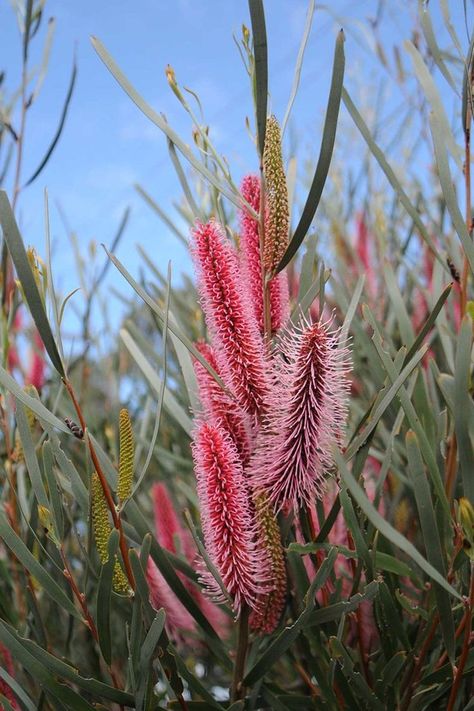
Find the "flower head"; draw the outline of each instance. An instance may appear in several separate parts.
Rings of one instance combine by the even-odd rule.
[[[248,489],[237,450],[232,440],[222,427],[202,422],[197,429],[192,446],[201,512],[202,527],[206,548],[213,563],[216,567],[228,592],[232,596],[235,610],[238,614],[243,602],[254,608],[258,608],[258,596],[268,588],[268,557],[265,549],[257,538],[257,531]],[[221,599],[221,591],[212,577],[204,573],[203,578],[211,595],[216,599]]]
[[[243,289],[235,251],[225,239],[221,229],[216,222],[211,220],[207,225],[198,223],[193,231],[194,241],[192,251],[198,274],[198,287],[206,320],[212,336],[217,364],[224,381],[235,396],[239,405],[256,418],[265,411],[269,392],[269,388],[263,342],[246,293]]]
[[[229,434],[237,448],[241,460],[244,464],[248,461],[250,454],[250,424],[247,416],[215,380],[209,372],[203,367],[199,361],[195,359],[194,366],[199,389],[199,394],[203,409],[203,413],[207,420],[213,424],[221,425]],[[218,367],[214,351],[206,342],[195,344],[200,352],[212,367],[219,374]]]
[[[279,342],[275,356],[275,400],[271,419],[262,431],[256,452],[250,465],[252,483],[256,489],[265,491],[273,505],[279,510],[286,504],[292,504],[296,508],[309,501],[315,496],[321,498],[325,474],[332,464],[332,446],[340,441],[346,417],[346,399],[350,383],[347,377],[349,352],[347,348],[339,344],[339,332],[329,332],[327,323],[320,322],[309,324],[302,320],[300,327],[290,332]]]

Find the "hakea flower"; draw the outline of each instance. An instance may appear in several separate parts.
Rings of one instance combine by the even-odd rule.
[[[270,573],[267,551],[257,537],[258,531],[252,509],[249,492],[237,450],[231,438],[222,427],[201,422],[194,436],[192,447],[201,513],[202,527],[206,548],[212,562],[217,569],[228,592],[233,599],[234,610],[238,616],[243,603],[254,609],[259,609],[260,596],[271,588],[268,582]],[[213,577],[203,568],[202,580],[206,584],[208,593],[215,601],[222,601],[222,592]]]
[[[332,446],[340,442],[346,417],[346,400],[350,384],[346,376],[349,368],[349,352],[346,346],[339,343],[339,331],[331,332],[327,321],[308,324],[302,317],[300,325],[280,339],[275,356],[275,393],[271,419],[264,427],[254,456],[249,467],[251,480],[255,489],[265,491],[278,512],[286,504],[290,504],[296,509],[312,500],[315,496],[321,499],[326,472],[333,465]]]
[[[212,219],[207,225],[198,223],[193,231],[194,241],[192,251],[198,274],[198,286],[207,323],[212,335],[218,367],[224,381],[233,393],[241,407],[255,417],[259,416],[266,410],[269,393],[269,388],[263,342],[256,323],[248,297],[242,287],[242,280],[239,272],[236,253],[225,239],[221,227]]]
[[[189,533],[181,525],[166,486],[162,483],[157,483],[152,488],[152,497],[156,536],[158,541],[163,548],[175,554],[182,553],[189,563],[194,566],[196,558],[196,550]],[[180,638],[180,629],[195,630],[194,621],[168,585],[159,570],[155,570],[156,566],[149,564],[150,570],[149,582],[151,603],[157,610],[160,599],[167,615],[168,632],[175,639]],[[179,571],[177,572],[178,577],[197,603],[208,621],[222,637],[226,634],[226,617],[220,609],[203,595],[198,587]]]
[[[280,529],[276,518],[265,494],[258,494],[254,498],[256,520],[261,532],[262,542],[269,554],[271,570],[270,574],[273,584],[273,589],[261,596],[259,609],[253,611],[250,617],[250,625],[254,630],[268,634],[272,633],[279,624],[285,605],[287,590],[287,580],[284,553],[281,541]]]
[[[239,453],[241,461],[245,464],[249,460],[251,446],[250,439],[250,426],[247,415],[236,404],[198,360],[194,360],[194,366],[204,417],[212,424],[220,424],[231,437]],[[215,371],[219,374],[218,367],[214,351],[211,346],[204,342],[195,344],[199,351]]]
[[[265,222],[265,235],[263,253],[263,261],[266,273],[272,274],[278,266],[288,246],[289,234],[289,215],[288,192],[282,157],[281,132],[276,116],[267,117],[264,152],[262,158],[266,189],[265,196],[266,207]]]
[[[2,666],[13,679],[15,677],[15,673],[12,656],[10,650],[0,642],[0,663]],[[16,711],[19,707],[16,700],[16,697],[7,682],[0,678],[0,692],[7,700],[12,708]],[[0,702],[0,711],[4,711],[4,706]]]
[[[262,333],[264,329],[263,302],[263,282],[259,227],[258,221],[244,209],[240,213],[241,234],[240,241],[241,263],[244,280],[248,285],[254,312]],[[283,326],[289,315],[289,303],[288,280],[286,269],[269,281],[269,290],[272,332],[275,332]],[[258,214],[260,208],[261,184],[260,178],[255,175],[246,175],[243,180],[241,186],[242,195]]]

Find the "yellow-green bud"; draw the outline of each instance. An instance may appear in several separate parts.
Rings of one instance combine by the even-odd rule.
[[[108,558],[108,541],[111,529],[109,518],[109,511],[100,480],[96,472],[92,475],[91,489],[92,511],[92,518],[93,528],[96,545],[100,560],[103,564],[107,562]]]
[[[133,480],[134,447],[133,432],[130,417],[127,409],[123,408],[120,412],[119,419],[119,471],[117,492],[119,500],[122,503],[131,495]]]
[[[263,157],[263,166],[266,190],[265,194],[266,206],[264,247],[263,252],[263,262],[267,274],[272,274],[281,260],[288,246],[289,218],[288,192],[282,157],[281,132],[276,116],[270,116],[267,120],[264,152]]]

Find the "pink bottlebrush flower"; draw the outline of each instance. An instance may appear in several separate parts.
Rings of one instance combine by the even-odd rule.
[[[321,498],[325,474],[332,465],[332,446],[340,441],[346,417],[346,401],[350,384],[347,374],[349,367],[349,350],[339,343],[339,332],[329,332],[328,323],[319,322],[309,325],[302,319],[300,328],[295,328],[280,340],[274,360],[275,366],[275,397],[272,410],[272,418],[265,426],[253,460],[250,464],[250,475],[255,489],[265,491],[278,512],[287,503],[291,503],[296,509],[310,502],[314,496]]]
[[[237,450],[232,440],[222,427],[202,422],[196,431],[192,447],[201,513],[202,527],[205,545],[211,560],[219,572],[225,587],[233,599],[234,609],[238,615],[243,602],[256,609],[259,595],[269,589],[267,577],[269,572],[268,555],[263,545],[256,539],[257,531],[245,478]],[[214,600],[222,600],[222,592],[208,571],[203,571],[203,580]]]
[[[196,627],[194,620],[190,614],[178,599],[168,584],[153,560],[149,558],[147,563],[146,576],[149,589],[149,595],[150,603],[155,610],[163,608],[166,614],[166,618],[165,625],[167,632],[175,642],[181,642],[186,641],[186,636],[184,633],[195,631]]]
[[[15,672],[13,664],[13,660],[9,649],[0,642],[0,663],[11,677],[15,678]],[[2,679],[0,679],[0,692],[9,702],[13,709],[17,710],[18,706],[15,695],[9,685]],[[4,711],[4,707],[0,702],[0,711]]]
[[[246,421],[248,417],[245,412],[242,412],[198,360],[194,360],[194,367],[199,389],[199,393],[205,417],[212,424],[220,425],[226,430],[233,440],[243,464],[248,461],[250,454],[250,439],[251,423]],[[211,346],[202,342],[196,345],[199,351],[219,375],[219,372],[215,354]]]
[[[263,305],[263,283],[260,239],[258,222],[244,208],[240,214],[241,231],[240,246],[242,271],[249,289],[254,312],[261,332],[264,330]],[[283,326],[289,315],[289,291],[287,274],[285,269],[270,281],[269,286],[272,331],[275,332]],[[246,175],[243,180],[241,186],[241,192],[244,198],[253,208],[258,213],[260,209],[261,182],[259,177],[255,175]]]
[[[30,363],[28,371],[25,377],[25,384],[30,384],[37,388],[40,392],[45,382],[45,361],[42,355],[44,352],[44,344],[37,330],[35,329],[33,340],[34,340],[34,347],[31,352]]]
[[[225,239],[222,230],[216,222],[212,220],[205,225],[198,223],[193,231],[194,241],[192,251],[198,275],[198,286],[207,323],[212,335],[215,348],[216,360],[224,381],[235,396],[239,405],[256,418],[266,410],[269,391],[269,386],[266,374],[268,367],[265,360],[264,345],[248,297],[243,289],[235,251]]]

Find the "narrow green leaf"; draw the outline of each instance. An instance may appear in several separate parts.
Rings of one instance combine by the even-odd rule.
[[[0,667],[0,678],[4,680],[16,695],[16,696],[22,703],[26,707],[27,711],[37,711],[37,706],[33,702],[26,692],[14,678],[10,676],[4,668]]]
[[[368,128],[361,115],[353,103],[347,91],[343,88],[342,93],[342,98],[347,109],[374,157],[385,174],[390,184],[397,194],[403,206],[412,219],[422,237],[430,248],[433,254],[445,271],[449,273],[449,270],[444,260],[438,251],[416,208],[411,202],[392,168],[387,161],[383,152],[373,138]]]
[[[357,593],[347,600],[313,611],[308,617],[306,623],[309,627],[323,624],[331,621],[338,620],[341,616],[353,611],[365,600],[373,600],[377,593],[379,585],[379,581],[371,581],[365,588],[363,593]]]
[[[68,704],[67,708],[71,709],[71,711],[94,711],[94,707],[75,693],[71,688],[57,682],[49,671],[28,651],[24,647],[19,640],[12,632],[11,628],[0,619],[0,640],[11,652],[13,657],[19,661],[33,678],[40,684],[42,688],[54,696],[57,700]]]
[[[134,184],[135,189],[145,201],[158,215],[164,223],[178,238],[183,245],[187,247],[188,240],[176,226],[169,216],[165,213],[159,205],[140,184]]]
[[[250,686],[263,677],[288,649],[298,636],[302,630],[314,626],[338,619],[343,615],[357,609],[363,600],[372,599],[377,594],[378,583],[374,581],[367,585],[363,594],[359,593],[355,595],[348,600],[314,611],[314,595],[316,591],[312,583],[307,595],[308,603],[306,608],[295,623],[290,627],[286,627],[267,648],[256,664],[250,669],[244,679],[244,684]],[[336,557],[331,557],[332,566]]]
[[[112,659],[112,647],[110,617],[110,611],[113,577],[119,540],[119,533],[117,529],[113,529],[110,535],[108,545],[108,560],[101,568],[97,592],[97,628],[100,648],[105,661],[110,666]]]
[[[319,204],[330,166],[335,140],[343,83],[345,62],[344,49],[344,34],[342,30],[338,34],[336,43],[331,84],[322,137],[321,149],[312,183],[301,217],[285,253],[276,270],[277,273],[284,269],[294,256],[305,237],[310,227]]]
[[[151,669],[151,663],[153,656],[156,652],[159,640],[162,634],[164,627],[166,615],[164,610],[160,609],[157,613],[149,629],[143,642],[140,653],[140,679],[136,696],[136,700],[137,709],[143,708],[143,703],[148,684],[148,679]]]
[[[39,504],[49,509],[50,505],[44,485],[32,438],[30,429],[24,407],[21,402],[17,402],[16,407],[16,420],[23,448],[26,465],[34,493]]]
[[[468,106],[472,117],[473,112],[471,79],[472,77],[472,66],[474,51],[474,33],[472,33],[468,52],[464,64],[464,68],[462,90],[462,109],[461,118],[464,134],[466,135],[469,129],[470,121],[468,124]]]
[[[454,379],[454,417],[455,427],[463,485],[463,495],[474,502],[474,483],[473,470],[474,454],[471,437],[474,433],[474,419],[472,415],[472,400],[470,394],[472,335],[472,320],[469,315],[465,315],[463,319],[457,342]]]
[[[25,66],[28,58],[28,54],[29,44],[31,37],[30,35],[33,10],[33,0],[26,0],[25,15],[23,31],[23,62]]]
[[[70,82],[61,114],[59,124],[51,142],[43,158],[38,167],[25,184],[24,187],[29,186],[40,174],[48,162],[61,136],[66,120],[70,103],[72,98],[77,75],[77,67],[76,62],[74,59],[71,75]]]
[[[65,377],[65,371],[43,304],[26,252],[12,209],[5,191],[0,191],[0,223],[2,227],[4,238],[7,245],[30,310],[36,326],[53,365],[61,377]]]
[[[411,57],[418,80],[425,94],[427,100],[432,110],[437,116],[447,149],[455,160],[460,171],[462,171],[461,151],[460,147],[456,144],[446,113],[434,80],[421,55],[412,42],[405,40],[404,45]]]
[[[55,329],[55,336],[62,362],[64,359],[64,355],[60,331],[61,318],[58,311],[58,304],[54,284],[52,268],[51,236],[50,231],[49,206],[48,194],[46,187],[44,193],[44,217],[45,231],[46,253],[47,275],[47,288],[52,306]]]
[[[386,521],[373,506],[348,469],[345,460],[339,452],[335,449],[334,454],[339,471],[344,482],[358,504],[367,517],[379,532],[392,543],[405,553],[431,578],[458,599],[462,599],[460,595],[418,551],[409,541]]]
[[[152,388],[159,397],[163,386],[161,378],[152,367],[134,340],[126,329],[120,329],[120,336],[124,344],[132,357]],[[165,408],[169,413],[183,429],[186,434],[190,435],[192,428],[192,422],[189,416],[185,412],[172,393],[167,388],[165,391],[163,402]]]
[[[340,339],[340,343],[343,344],[346,342],[351,324],[356,312],[363,289],[365,281],[365,276],[361,275],[358,280],[345,316],[341,330]]]
[[[263,0],[249,0],[249,8],[252,28],[253,44],[255,67],[255,74],[254,81],[258,144],[260,156],[263,156],[265,141],[267,114],[268,78],[267,39]]]
[[[311,29],[315,8],[315,0],[310,0],[306,16],[305,24],[297,58],[291,92],[284,118],[282,123],[281,134],[283,137],[288,120],[290,116],[294,101],[298,92],[304,55]]]
[[[62,473],[66,476],[70,483],[73,496],[80,507],[84,515],[89,516],[89,496],[88,491],[83,482],[75,466],[62,449],[59,439],[53,432],[49,434],[53,451],[58,467]]]
[[[174,143],[167,137],[167,142],[169,153],[184,195],[188,203],[190,209],[195,219],[199,218],[203,219],[202,211],[196,203],[193,196],[187,179],[178,157]],[[184,243],[187,247],[187,240],[185,239]]]
[[[449,285],[445,287],[443,291],[437,300],[429,316],[406,355],[404,365],[410,360],[420,347],[426,337],[433,326],[452,289],[453,285],[451,282]]]
[[[444,578],[446,574],[446,563],[441,544],[441,540],[437,524],[429,485],[427,480],[416,434],[410,430],[406,436],[406,442],[409,470],[412,480],[416,503],[428,561],[436,568]],[[454,663],[455,651],[454,624],[451,605],[448,593],[436,583],[434,589],[443,637],[447,653],[452,663]]]
[[[83,619],[72,602],[63,590],[52,578],[29,550],[23,541],[18,537],[9,524],[4,512],[0,510],[0,537],[22,564],[37,580],[43,588],[45,592],[67,612],[78,619]]]
[[[418,0],[419,14],[420,21],[428,48],[440,71],[455,93],[458,93],[458,88],[445,63],[442,57],[442,53],[437,43],[432,23],[428,4],[426,4],[425,0]]]
[[[37,399],[32,397],[23,391],[23,390],[7,371],[0,365],[0,384],[8,390],[18,400],[33,411],[39,419],[60,430],[70,435],[72,434],[63,421],[60,420],[53,414]]]
[[[409,376],[418,365],[424,356],[427,350],[427,346],[424,346],[402,370],[398,376],[394,379],[391,386],[374,409],[370,415],[367,422],[358,435],[353,438],[346,451],[345,458],[349,461],[365,443],[367,439],[376,427],[381,418]]]
[[[45,474],[48,487],[49,498],[51,505],[50,509],[53,519],[55,529],[54,534],[60,542],[64,539],[64,523],[63,510],[59,488],[53,469],[53,458],[51,442],[47,439],[43,444],[42,448],[43,464]]]
[[[92,37],[91,42],[99,57],[122,88],[136,105],[172,142],[188,161],[202,176],[231,202],[239,208],[243,207],[243,200],[241,196],[222,183],[201,161],[197,159],[189,148],[178,135],[167,123],[143,98],[130,83],[98,38]]]
[[[135,291],[160,319],[163,324],[165,320],[165,315],[163,310],[146,292],[135,280],[117,258],[109,252],[105,246],[103,247],[111,260]],[[169,318],[168,328],[170,332],[176,336],[187,349],[201,364],[221,387],[226,390],[225,386],[222,380],[195,346],[189,338],[183,334],[174,320]]]
[[[424,459],[428,466],[435,490],[446,514],[449,516],[449,505],[435,454],[417,413],[405,388],[401,386],[398,396],[411,428],[415,431],[419,440]],[[368,322],[373,329],[374,333],[372,339],[383,364],[387,374],[391,382],[395,381],[397,371],[389,355],[384,350],[382,344],[382,338],[377,324],[373,315],[368,307],[364,307],[363,311]],[[426,345],[423,350],[426,350]]]
[[[460,210],[451,175],[443,131],[437,116],[432,112],[430,115],[429,121],[434,147],[436,161],[440,183],[444,199],[455,230],[460,240],[471,270],[474,274],[474,245]]]
[[[388,295],[393,305],[394,313],[399,325],[403,345],[408,348],[413,344],[415,337],[412,322],[408,313],[404,299],[402,295],[394,272],[389,262],[384,263],[384,284],[387,290]]]
[[[168,264],[168,274],[167,287],[165,301],[165,318],[163,326],[162,343],[162,353],[163,371],[162,386],[158,398],[153,434],[149,444],[147,455],[144,464],[134,487],[130,498],[134,497],[142,482],[148,469],[155,447],[160,427],[162,410],[164,399],[166,392],[167,370],[167,353],[168,331],[169,306],[171,282],[171,263]]]
[[[343,673],[346,677],[349,683],[357,694],[363,708],[374,711],[383,711],[387,708],[377,697],[374,692],[369,686],[367,682],[360,672],[356,669],[351,656],[344,645],[340,640],[333,636],[329,640],[329,645],[331,652],[331,656],[337,660]]]

